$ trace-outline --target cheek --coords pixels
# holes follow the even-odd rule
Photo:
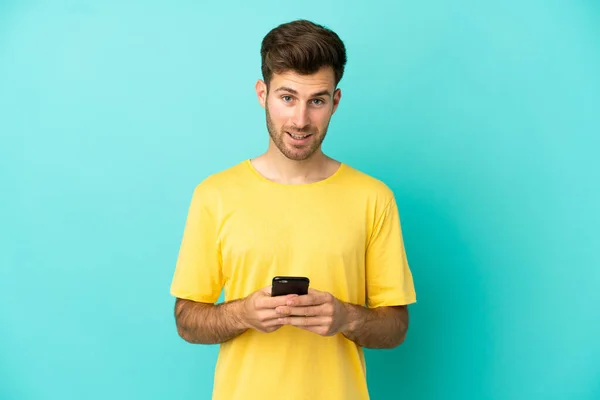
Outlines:
[[[330,117],[330,113],[326,110],[319,110],[319,112],[316,112],[313,116],[311,120],[313,125],[317,126],[318,127],[323,127],[327,125],[329,121]]]
[[[275,118],[281,119],[282,118],[286,117],[292,113],[292,108],[275,99],[276,100],[272,100],[268,103],[269,107],[270,114]]]
[[[289,110],[287,107],[276,104],[269,104],[269,114],[271,119],[273,123],[280,126],[283,125],[290,119]]]

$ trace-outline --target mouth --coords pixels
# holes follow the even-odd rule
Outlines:
[[[306,139],[311,136],[313,135],[311,134],[307,134],[301,135],[303,134],[298,135],[290,133],[291,132],[286,132],[290,137],[296,140],[302,140]]]

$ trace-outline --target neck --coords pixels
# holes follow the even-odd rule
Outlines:
[[[320,149],[313,154],[310,158],[300,161],[291,160],[286,157],[277,149],[269,148],[267,152],[255,158],[252,162],[256,170],[268,179],[277,183],[290,184],[300,184],[313,183],[325,179],[334,173],[339,166],[338,162],[325,155]]]

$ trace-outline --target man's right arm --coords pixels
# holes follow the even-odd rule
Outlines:
[[[175,304],[175,316],[178,333],[185,340],[190,343],[199,344],[218,344],[229,340],[241,334],[249,328],[244,322],[242,316],[243,304],[243,300],[237,300],[230,302],[216,305],[178,298]]]
[[[197,344],[219,344],[230,340],[252,328],[264,333],[273,332],[282,326],[279,320],[280,314],[276,312],[276,308],[286,304],[286,301],[296,295],[271,297],[271,287],[269,286],[253,293],[246,298],[223,303],[218,305],[177,298],[175,305],[175,316],[178,333],[187,342]]]

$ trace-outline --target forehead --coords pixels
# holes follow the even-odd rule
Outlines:
[[[332,68],[323,68],[313,74],[306,75],[300,74],[294,71],[286,71],[278,74],[274,73],[272,76],[270,83],[270,88],[273,92],[281,88],[287,88],[292,89],[302,95],[309,95],[316,92],[328,91],[331,94],[333,94],[335,83],[335,75]]]

